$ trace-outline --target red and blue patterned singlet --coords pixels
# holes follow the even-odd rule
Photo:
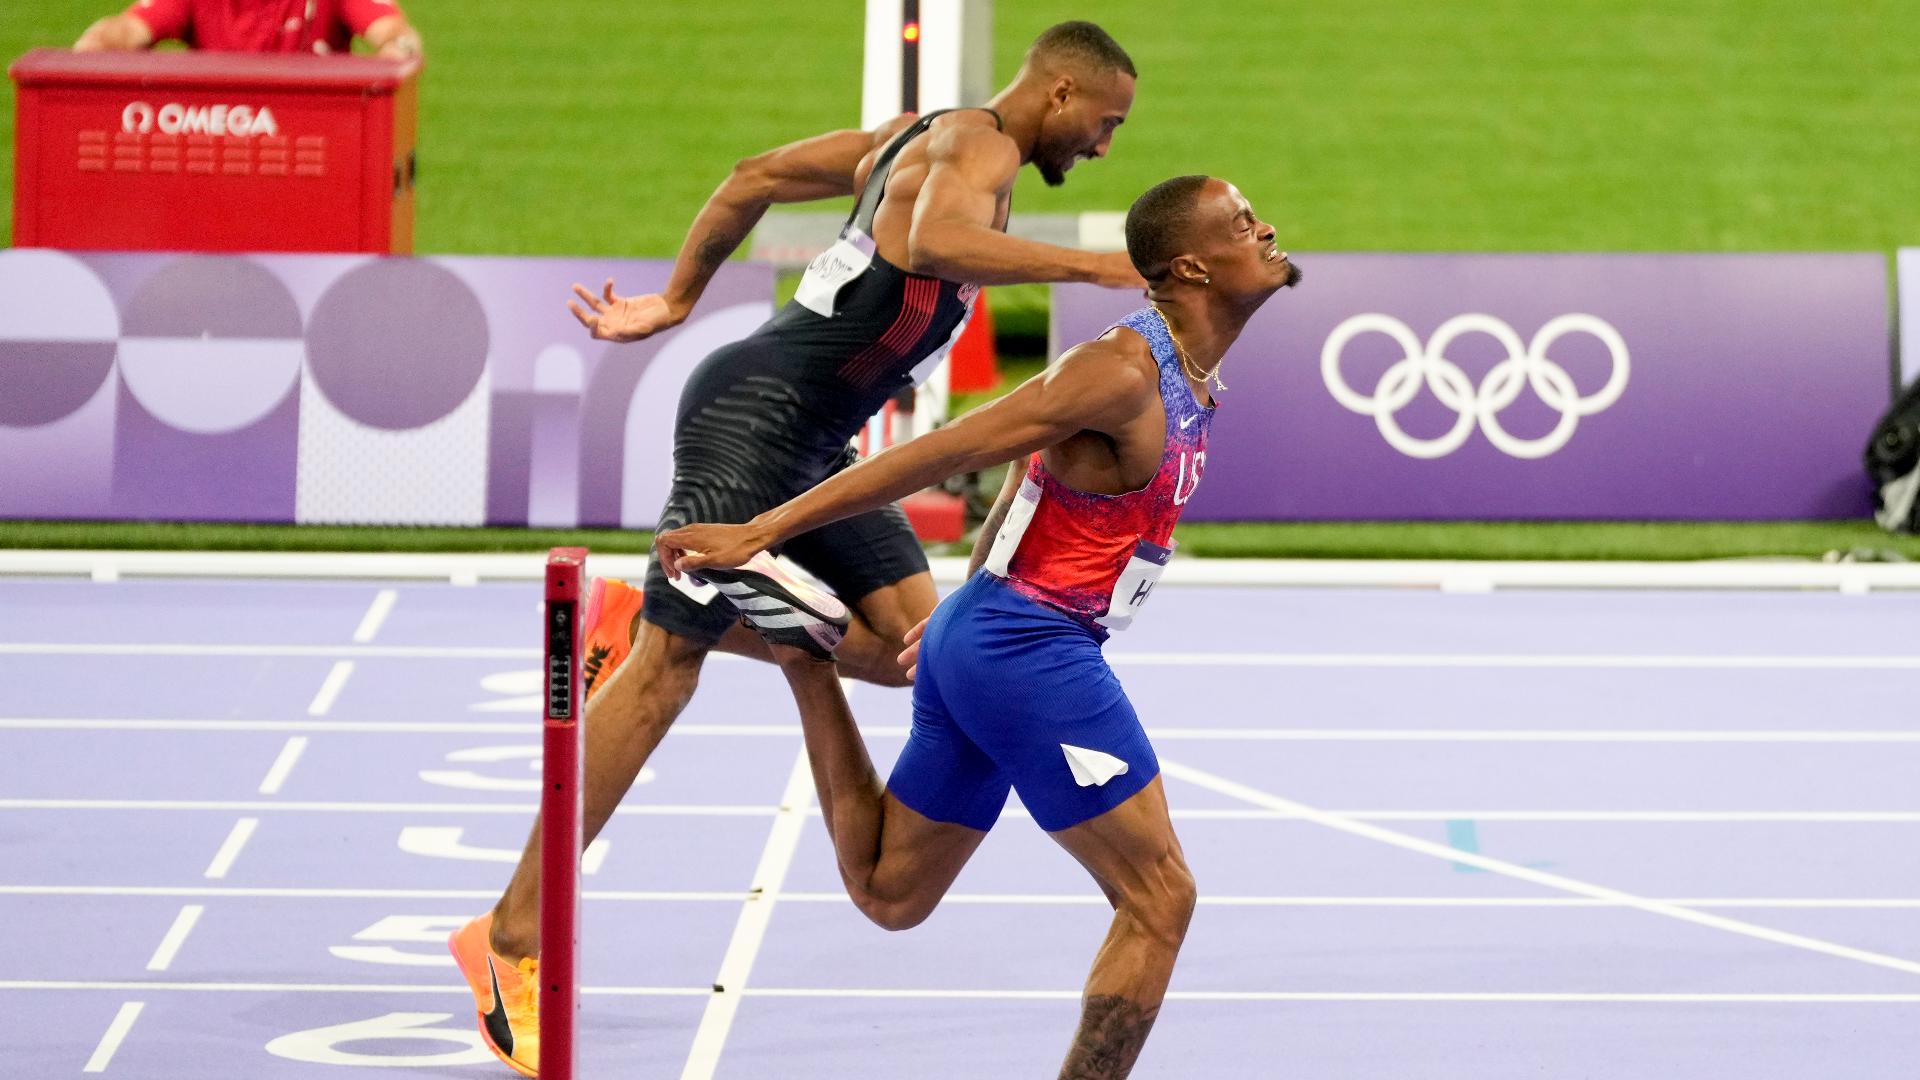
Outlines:
[[[1207,437],[1215,410],[1196,401],[1184,374],[1167,323],[1157,310],[1148,306],[1115,323],[1147,339],[1159,372],[1159,390],[1166,417],[1166,432],[1160,467],[1142,489],[1120,495],[1095,494],[1071,488],[1047,471],[1038,452],[1030,456],[1023,483],[994,542],[984,568],[1033,601],[1064,612],[1104,637],[1107,631],[1127,628],[1174,553],[1172,532],[1184,505],[1192,497],[1205,465]]]

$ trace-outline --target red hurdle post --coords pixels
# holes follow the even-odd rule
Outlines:
[[[546,566],[544,708],[541,821],[541,915],[539,978],[539,1073],[543,1080],[576,1080],[577,966],[583,790],[581,758],[581,619],[586,548],[562,547],[550,550]]]

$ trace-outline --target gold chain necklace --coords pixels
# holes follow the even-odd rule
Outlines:
[[[1224,355],[1211,371],[1200,368],[1180,342],[1164,312],[1156,304],[1154,309],[1161,319],[1174,346],[1184,374],[1205,385],[1210,379],[1216,389],[1223,391],[1229,389],[1219,377],[1219,371],[1224,362]]]

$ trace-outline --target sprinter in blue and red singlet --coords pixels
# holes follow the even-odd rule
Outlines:
[[[1172,828],[1153,747],[1100,649],[1109,632],[1131,624],[1171,556],[1173,526],[1202,476],[1221,359],[1256,309],[1301,275],[1236,188],[1218,179],[1189,175],[1161,183],[1136,200],[1125,223],[1129,256],[1148,283],[1151,304],[1061,357],[1046,373],[937,431],[863,461],[743,525],[693,525],[661,534],[655,545],[666,572],[712,582],[768,641],[798,699],[817,790],[848,894],[874,922],[896,930],[916,925],[934,909],[1016,788],[1035,820],[1090,871],[1117,911],[1087,983],[1080,1026],[1059,1076],[1120,1078],[1129,1074],[1158,1012],[1195,900],[1193,881]],[[834,632],[849,616],[841,601],[784,573],[764,552],[790,537],[865,511],[951,475],[1018,461],[977,545],[970,579],[912,633],[901,663],[916,665],[912,733],[883,791],[842,694],[831,655]]]

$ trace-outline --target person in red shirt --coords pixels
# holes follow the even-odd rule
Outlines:
[[[393,0],[139,0],[124,12],[95,21],[74,45],[76,51],[145,49],[160,40],[179,39],[196,49],[210,51],[324,54],[349,51],[353,36],[361,36],[383,57],[402,59],[421,56],[421,39]]]

